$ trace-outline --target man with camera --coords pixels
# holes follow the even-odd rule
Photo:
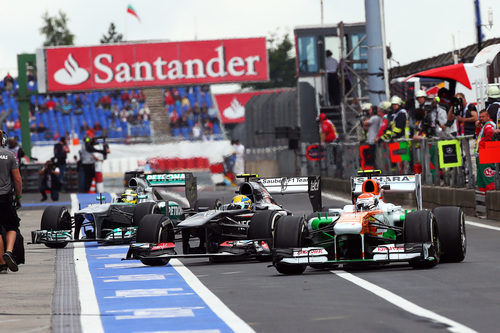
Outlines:
[[[476,122],[478,118],[477,110],[474,104],[467,102],[463,93],[457,93],[451,101],[451,106],[448,112],[448,121],[456,122],[457,132],[457,136],[471,136],[473,137],[468,139],[469,146],[469,150],[471,158],[472,171],[475,175],[476,171],[476,164],[473,157],[474,153]]]
[[[6,230],[5,245],[3,239],[0,234],[0,273],[6,273],[8,268],[12,271],[18,271],[18,266],[15,257],[13,253],[15,241],[17,236],[20,220],[17,214],[16,209],[20,207],[20,200],[22,197],[22,181],[16,158],[13,153],[6,149],[8,139],[6,134],[0,130],[0,141],[1,145],[0,150],[0,211],[3,215],[0,219],[0,226]]]
[[[59,177],[60,171],[56,164],[54,163],[53,159],[46,161],[46,162],[43,168],[38,172],[41,177],[40,187],[39,189],[42,196],[41,201],[47,200],[47,196],[46,191],[50,190],[51,199],[54,201],[58,201],[59,195],[59,191],[61,183],[60,184]]]
[[[96,176],[95,163],[100,159],[93,153],[98,153],[103,155],[103,159],[106,159],[107,155],[110,151],[104,137],[96,137],[92,138],[86,137],[80,151],[80,161],[84,179],[83,184],[83,192],[89,192],[92,184],[92,179]],[[98,140],[102,140],[102,149],[97,149],[96,146],[99,143]]]

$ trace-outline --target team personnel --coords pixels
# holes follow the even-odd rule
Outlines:
[[[488,100],[489,104],[487,108],[487,111],[492,122],[493,121],[496,125],[498,130],[500,127],[500,88],[497,86],[489,86],[488,91]]]
[[[481,129],[477,137],[474,152],[476,158],[477,174],[477,186],[478,190],[483,192],[493,190],[495,189],[494,179],[495,167],[494,163],[488,164],[479,164],[479,147],[481,143],[491,141],[496,131],[496,124],[491,120],[489,115],[487,111],[483,109],[479,115],[479,121],[475,124]]]
[[[1,236],[0,238],[0,273],[7,273],[7,268],[14,272],[18,270],[18,266],[15,258],[13,254],[14,246],[19,226],[19,219],[17,215],[16,208],[20,203],[22,196],[22,181],[16,158],[13,153],[6,149],[8,139],[5,133],[0,130],[0,140],[1,144],[0,151],[0,211],[2,215],[0,219],[0,225],[7,231],[6,236],[5,245]]]
[[[407,112],[402,105],[403,103],[400,97],[394,95],[391,99],[391,112],[388,117],[388,126],[384,134],[381,138],[382,140],[387,141],[392,140],[390,139],[408,138],[409,134],[408,117]]]
[[[317,119],[320,121],[320,128],[321,126],[320,135],[320,140],[321,144],[330,143],[336,140],[337,138],[337,131],[334,124],[328,119],[324,113],[320,113],[320,114]]]

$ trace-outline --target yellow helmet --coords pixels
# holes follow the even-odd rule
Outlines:
[[[251,201],[247,196],[243,195],[238,195],[234,197],[233,198],[231,204],[236,207],[236,206],[241,209],[251,209],[252,205],[252,203]]]
[[[134,190],[130,189],[126,189],[124,193],[122,195],[122,202],[134,204],[137,204],[137,200],[138,198],[137,194]]]

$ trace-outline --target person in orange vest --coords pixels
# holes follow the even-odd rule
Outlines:
[[[317,119],[320,123],[320,140],[321,144],[330,143],[336,140],[338,136],[336,128],[334,124],[328,119],[324,113],[320,113]]]

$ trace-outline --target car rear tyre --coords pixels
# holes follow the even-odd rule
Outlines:
[[[458,207],[438,207],[433,210],[433,213],[436,219],[439,231],[439,237],[441,245],[441,262],[460,262],[464,260],[466,253],[466,247],[467,243],[466,240],[465,219],[463,211]]]
[[[195,203],[195,211],[200,211],[200,209],[203,211],[216,209],[222,206],[222,201],[219,199],[208,198],[204,198],[202,199],[198,199]]]
[[[434,260],[429,260],[415,259],[410,261],[409,264],[414,268],[431,268],[437,265],[440,260],[440,243],[437,223],[433,214],[429,211],[425,210],[420,210],[422,211],[410,212],[406,217],[404,225],[404,235],[406,243],[431,243],[431,247],[429,256],[433,256]]]
[[[72,230],[71,215],[65,207],[55,206],[49,206],[44,210],[41,221],[41,230],[57,231],[62,230]],[[45,243],[46,246],[50,248],[64,248],[67,244],[67,242],[62,242],[60,243]]]
[[[143,202],[136,205],[133,216],[133,220],[132,225],[134,226],[138,226],[143,217],[150,214],[161,214],[160,208],[158,206],[156,202],[150,201],[152,202]]]
[[[137,231],[136,242],[139,243],[159,243],[174,242],[174,237],[173,224],[169,218],[162,214],[151,214],[145,216],[140,220]],[[157,259],[141,259],[141,262],[146,265],[153,266],[161,266],[165,265],[169,262],[170,258],[159,258]]]
[[[305,229],[305,222],[303,217],[289,216],[282,216],[280,221],[276,226],[274,234],[274,247],[278,249],[301,248],[303,241],[303,237]],[[301,274],[306,270],[306,265],[281,263],[282,262],[275,262],[275,267],[279,273],[287,275],[296,275]]]

